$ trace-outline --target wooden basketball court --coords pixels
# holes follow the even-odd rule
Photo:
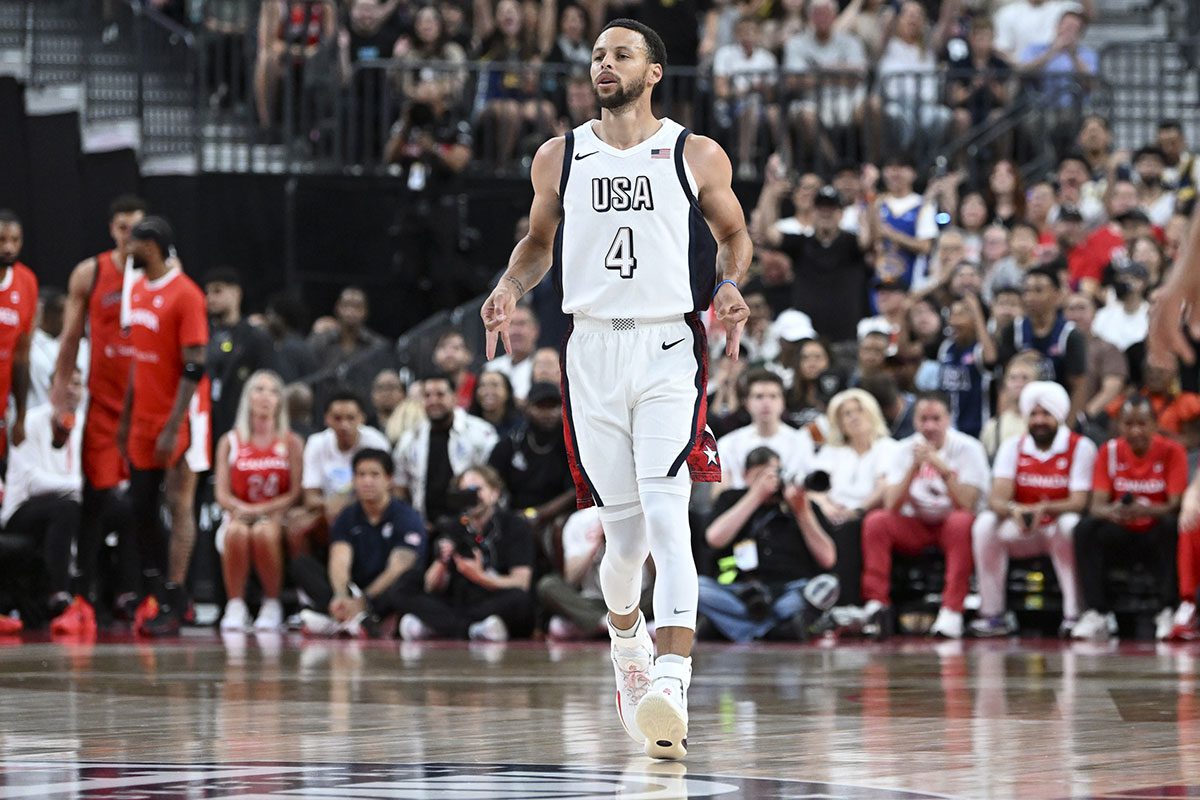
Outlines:
[[[1200,645],[1068,644],[1050,641],[931,642],[911,639],[872,644],[731,646],[703,643],[697,650],[691,694],[690,756],[682,763],[651,762],[622,732],[611,705],[612,679],[606,644],[523,643],[486,645],[304,640],[297,635],[263,637],[192,632],[177,641],[151,643],[108,637],[97,643],[13,640],[0,646],[0,798],[239,798],[433,798],[451,800],[486,798],[1122,798],[1200,797],[1200,709],[1195,672]]]

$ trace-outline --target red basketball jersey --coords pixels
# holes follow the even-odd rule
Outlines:
[[[1111,439],[1103,445],[1095,465],[1093,489],[1110,493],[1110,501],[1119,501],[1127,494],[1131,495],[1134,505],[1159,504],[1167,502],[1170,497],[1180,495],[1186,490],[1188,468],[1186,451],[1180,444],[1160,435],[1154,435],[1148,450],[1142,458],[1138,458],[1124,438]],[[1134,531],[1145,531],[1153,526],[1154,520],[1148,517],[1134,520],[1124,526]]]
[[[257,447],[251,442],[241,442],[235,430],[228,434],[230,446],[229,462],[231,491],[236,498],[244,502],[255,504],[273,499],[290,490],[291,472],[287,438],[279,438],[267,447]]]
[[[1045,460],[1040,460],[1024,452],[1024,448],[1018,445],[1018,459],[1014,487],[1013,499],[1017,504],[1030,505],[1045,501],[1055,501],[1067,499],[1070,494],[1070,475],[1073,462],[1077,452],[1077,446],[1081,437],[1077,434],[1071,432],[1065,452]]]
[[[120,311],[124,276],[122,267],[114,263],[111,250],[96,256],[96,271],[88,306],[88,324],[91,349],[88,385],[90,403],[119,416],[125,395],[133,352],[129,331],[121,331]]]
[[[178,269],[174,269],[153,282],[142,276],[133,288],[128,321],[135,362],[133,371],[132,420],[154,427],[162,426],[169,419],[183,372],[182,348],[208,345],[208,322],[204,295],[196,284]],[[209,404],[207,379],[196,390],[201,412],[207,412]]]
[[[21,335],[31,335],[33,328],[39,289],[37,279],[32,271],[20,262],[16,262],[0,279],[0,419],[4,418],[7,412],[12,382],[12,365],[14,353]]]

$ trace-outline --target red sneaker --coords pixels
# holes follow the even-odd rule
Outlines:
[[[82,597],[77,595],[66,609],[51,622],[51,634],[66,635],[95,635],[97,628],[95,612],[92,606]]]
[[[134,615],[133,626],[134,632],[140,634],[145,623],[157,616],[159,609],[157,599],[152,595],[147,595],[138,606]]]
[[[5,636],[19,635],[23,630],[23,624],[21,620],[10,617],[6,615],[0,615],[0,635]]]

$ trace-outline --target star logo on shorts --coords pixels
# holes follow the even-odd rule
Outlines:
[[[710,465],[716,463],[718,453],[709,446],[702,451],[707,458]]]

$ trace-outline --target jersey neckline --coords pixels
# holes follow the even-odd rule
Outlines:
[[[667,127],[667,118],[659,119],[660,126],[655,132],[645,139],[627,149],[620,149],[608,144],[601,139],[594,129],[594,125],[598,124],[600,120],[594,120],[584,124],[596,145],[605,153],[620,158],[624,158],[642,152],[645,148],[665,131]]]

